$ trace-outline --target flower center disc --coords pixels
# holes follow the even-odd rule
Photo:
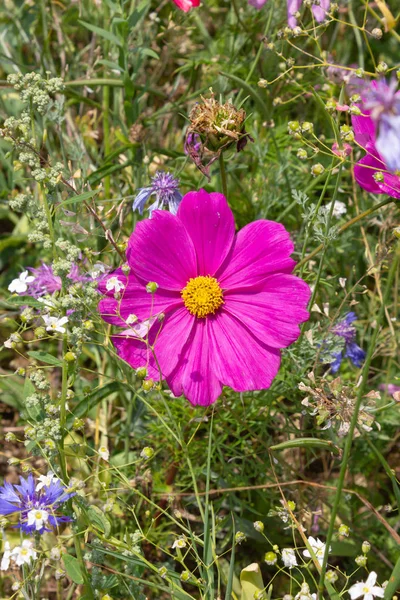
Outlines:
[[[203,318],[210,314],[214,314],[223,303],[223,296],[221,288],[217,280],[210,276],[198,276],[189,280],[186,286],[181,293],[185,305],[190,313],[199,318]]]

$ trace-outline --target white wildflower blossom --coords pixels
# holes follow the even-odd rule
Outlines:
[[[109,458],[110,454],[108,449],[107,446],[103,445],[99,447],[98,452],[98,453],[101,458],[107,462],[109,461]]]
[[[40,475],[37,480],[38,482],[36,486],[35,491],[39,491],[44,487],[48,487],[53,483],[57,482],[58,481],[58,477],[56,477],[52,471],[48,471],[47,475]]]
[[[308,537],[308,542],[315,556],[320,563],[322,562],[325,552],[326,544],[323,543],[319,538],[315,538],[311,536]],[[311,558],[311,554],[308,549],[303,551],[303,555],[306,557]],[[328,550],[331,551],[331,548]]]
[[[290,569],[298,565],[295,552],[294,549],[289,548],[286,548],[282,549],[281,557],[285,567],[289,568]]]
[[[113,276],[108,279],[106,283],[106,287],[107,291],[113,291],[117,293],[123,290],[124,288],[124,283],[119,280],[117,276]]]
[[[23,271],[18,278],[13,280],[8,286],[8,290],[13,293],[21,294],[27,291],[28,287],[28,284],[34,281],[35,277],[29,275],[27,271]]]
[[[351,597],[351,600],[354,600],[363,596],[363,600],[373,600],[375,596],[383,599],[384,593],[384,588],[375,585],[377,577],[377,572],[371,571],[366,581],[364,582],[359,582],[353,585],[348,591]]]
[[[27,522],[28,526],[34,526],[37,531],[41,530],[47,522],[49,517],[49,513],[45,510],[31,509],[27,514]]]
[[[65,316],[60,318],[47,315],[43,315],[42,317],[45,323],[47,332],[48,331],[54,332],[65,333],[67,329],[63,326],[68,323],[68,317]]]

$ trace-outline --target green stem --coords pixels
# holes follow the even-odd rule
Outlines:
[[[102,115],[103,126],[104,156],[105,160],[111,151],[110,134],[110,87],[106,85],[103,88]],[[104,176],[104,186],[105,198],[108,199],[110,198],[110,175]]]
[[[389,198],[359,214],[359,215],[350,220],[339,228],[338,234],[340,234],[346,230],[354,224],[361,220],[365,217],[373,213],[379,209],[392,202],[398,201],[390,196]],[[299,269],[317,255],[324,248],[324,244],[320,244],[319,246],[303,259],[296,265],[295,270]]]
[[[361,382],[358,388],[357,397],[348,433],[346,439],[339,477],[333,505],[331,513],[329,526],[326,541],[326,546],[320,575],[319,586],[319,595],[322,599],[330,544],[332,540],[335,522],[339,507],[352,444],[355,429],[357,425],[359,411],[364,396],[368,375],[380,328],[384,313],[387,306],[393,282],[397,268],[400,256],[400,245],[397,244],[394,257],[389,271],[383,300],[378,314],[362,372]]]
[[[226,198],[228,198],[227,187],[227,183],[225,166],[224,164],[223,153],[221,152],[219,156],[219,162],[220,172],[221,182],[222,192]]]

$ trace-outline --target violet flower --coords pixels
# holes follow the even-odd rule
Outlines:
[[[33,274],[33,280],[29,282],[26,293],[36,298],[46,295],[52,295],[57,291],[61,290],[62,286],[62,279],[54,274],[51,265],[47,265],[43,263],[37,268],[28,267],[28,270]],[[81,281],[85,281],[88,277],[80,274],[77,264],[74,264],[72,267],[68,277],[74,283]]]
[[[69,492],[59,480],[53,477],[49,485],[43,485],[40,483],[35,486],[35,481],[31,473],[27,479],[20,478],[20,485],[14,485],[6,482],[0,488],[0,515],[4,515],[19,514],[19,524],[16,526],[21,529],[25,533],[29,534],[36,533],[40,534],[58,527],[60,523],[73,521],[70,517],[57,514],[59,506],[75,495],[75,492]]]
[[[361,347],[357,345],[355,341],[356,337],[356,330],[353,323],[358,318],[354,312],[349,312],[344,319],[339,322],[332,328],[331,333],[344,339],[345,343],[344,346],[344,350],[333,354],[334,360],[331,364],[331,372],[336,373],[340,367],[344,357],[349,358],[356,367],[361,367],[366,355],[364,351]]]
[[[352,115],[352,122],[356,142],[368,153],[357,162],[354,168],[355,179],[362,188],[371,193],[380,194],[385,194],[400,200],[400,176],[390,171],[400,170],[400,92],[394,92],[393,82],[389,85],[382,81],[372,83],[369,90],[364,94],[360,105],[363,115]],[[385,89],[388,97],[385,99]],[[398,116],[394,112],[398,110]]]
[[[170,212],[175,215],[182,199],[182,195],[179,191],[179,180],[175,178],[168,172],[158,171],[151,180],[151,185],[145,188],[141,188],[133,203],[132,210],[138,210],[142,215],[146,203],[153,194],[156,198],[155,202],[148,208],[151,217],[153,211],[164,208],[168,206]]]
[[[293,30],[297,25],[297,19],[295,15],[300,9],[303,3],[303,0],[287,0],[287,4],[288,26]],[[317,22],[321,22],[324,21],[330,8],[331,0],[320,0],[318,4],[313,4],[312,9],[313,14]],[[249,0],[249,4],[253,6],[258,9],[261,9],[268,0]]]

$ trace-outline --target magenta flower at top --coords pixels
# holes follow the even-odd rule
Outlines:
[[[377,194],[387,194],[392,197],[400,199],[400,176],[392,172],[397,163],[400,165],[400,92],[394,92],[393,83],[389,85],[382,82],[372,82],[369,89],[363,95],[363,100],[359,106],[362,112],[360,116],[352,115],[352,123],[356,142],[368,153],[354,166],[354,174],[357,182],[366,191]],[[399,116],[390,113],[397,105]],[[387,98],[385,100],[385,89]]]
[[[173,0],[176,5],[179,8],[185,12],[189,12],[191,8],[198,7],[200,4],[200,0]]]
[[[118,278],[124,287],[122,291],[107,290],[107,278],[98,285],[106,297],[99,303],[99,311],[107,322],[123,327],[127,330],[112,338],[119,355],[135,369],[146,366],[149,378],[160,379],[158,366],[175,396],[185,395],[193,405],[210,405],[220,396],[224,384],[239,392],[268,388],[278,371],[280,364],[280,350],[294,342],[299,334],[299,323],[308,320],[307,305],[311,291],[306,283],[291,274],[295,263],[290,257],[294,247],[284,226],[273,221],[261,220],[249,224],[236,234],[233,214],[223,194],[201,191],[185,194],[176,215],[163,211],[154,211],[152,217],[138,223],[128,243],[127,258],[131,270],[127,278],[120,269],[110,276]],[[156,359],[143,339],[133,336],[127,324],[135,321],[150,323],[148,342],[153,345]],[[147,286],[157,290],[153,294],[145,289],[150,281],[158,285]]]

